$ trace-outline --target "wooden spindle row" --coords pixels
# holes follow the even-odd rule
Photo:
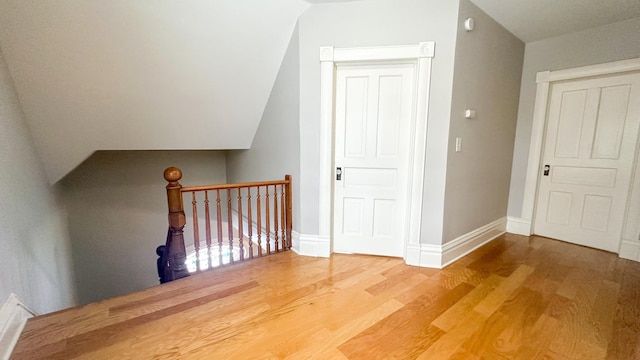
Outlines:
[[[251,259],[291,249],[290,231],[291,227],[290,190],[290,179],[285,181],[245,184],[182,188],[183,193],[191,192],[191,211],[193,230],[193,246],[195,258],[195,270],[192,265],[190,270],[200,271],[214,267]],[[216,227],[217,237],[217,249],[213,248],[212,225]],[[200,221],[205,221],[204,232],[205,244],[201,244]],[[215,209],[211,209],[209,198],[210,194],[215,200]],[[215,212],[215,224],[211,223],[211,211]],[[198,215],[204,207],[204,219],[199,219]],[[222,223],[225,218],[226,224]]]

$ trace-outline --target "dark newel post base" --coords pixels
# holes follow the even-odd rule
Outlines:
[[[186,251],[183,238],[183,229],[178,229],[176,230],[171,230],[171,247],[169,250],[169,266],[171,270],[172,274],[172,280],[175,280],[189,276],[189,274],[186,264],[185,266],[186,258]]]
[[[165,272],[168,267],[168,263],[166,255],[166,245],[161,245],[156,248],[156,254],[158,255],[157,264],[157,271],[160,284],[167,282],[167,277],[165,274]]]

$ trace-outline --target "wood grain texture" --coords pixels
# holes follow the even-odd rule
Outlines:
[[[330,259],[303,257],[287,252],[207,272],[135,293],[30,319],[12,355],[12,359],[426,359],[640,359],[640,263],[619,259],[617,255],[539,237],[526,237],[506,234],[442,270],[426,269],[406,266],[401,259],[352,255],[333,255]]]

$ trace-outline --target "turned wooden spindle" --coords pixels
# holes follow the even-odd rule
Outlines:
[[[252,227],[253,221],[252,216],[251,195],[251,187],[249,187],[248,190],[247,202],[248,224],[248,238],[249,250],[250,258],[254,258],[253,247],[253,235],[252,231],[253,225]]]
[[[271,229],[270,206],[270,200],[269,185],[265,186],[265,199],[266,203],[265,207],[266,225],[266,246],[267,254],[271,254],[271,242],[270,244],[271,236],[270,237]]]
[[[273,187],[274,191],[273,196],[274,194],[273,204],[274,202],[273,212],[274,212],[273,216],[274,232],[274,238],[275,252],[279,252],[279,230],[278,225],[279,227],[279,222],[278,215],[279,217],[278,206],[278,200],[277,187],[275,184]]]
[[[165,251],[169,251],[166,265],[169,271],[164,272],[167,276],[166,281],[170,281],[185,277],[189,275],[188,271],[185,265],[186,257],[186,252],[183,233],[183,229],[186,223],[181,189],[182,185],[178,182],[182,177],[182,171],[175,167],[169,167],[164,172],[164,178],[169,184],[166,186],[169,212],[168,216],[170,236],[168,237]]]
[[[205,191],[205,202],[204,200],[205,206],[206,230],[207,262],[207,269],[212,268],[211,252],[212,240],[211,231],[210,208],[210,202],[208,196],[208,191]]]
[[[237,189],[237,199],[238,213],[237,217],[238,221],[238,227],[239,237],[238,241],[239,245],[238,244],[239,250],[239,260],[244,262],[244,239],[243,222],[242,215],[243,217],[242,208],[242,200],[241,187]]]
[[[291,175],[285,175],[285,179],[287,182],[285,186],[286,196],[286,226],[287,248],[290,249],[292,245],[292,186],[292,179]]]
[[[217,226],[218,250],[218,265],[223,265],[223,241],[222,218],[221,201],[220,192],[219,188],[216,192],[216,208],[217,216],[216,214]]]
[[[257,233],[258,247],[258,256],[263,256],[262,243],[262,219],[261,212],[262,214],[261,205],[261,199],[260,186],[257,186],[256,204],[257,214],[257,229],[258,235]]]
[[[196,193],[191,191],[192,197],[192,216],[193,220],[194,242],[194,246],[196,258],[196,271],[199,272],[200,270],[200,249],[199,228],[198,217],[197,206]]]
[[[286,214],[285,189],[284,185],[280,185],[281,199],[281,203],[280,210],[281,212],[280,217],[281,225],[280,229],[281,231],[281,235],[282,249],[284,250],[288,249],[287,245],[286,228],[286,219],[285,221]]]
[[[233,244],[234,239],[233,236],[233,223],[232,204],[232,200],[231,189],[227,189],[227,222],[228,232],[229,254],[229,263],[234,263],[233,249],[234,245]]]

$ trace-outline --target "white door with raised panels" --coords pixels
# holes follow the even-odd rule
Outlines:
[[[411,143],[410,128],[413,122],[416,86],[414,64],[338,66],[336,71],[335,108],[335,160],[336,172],[334,200],[334,252],[357,253],[402,257],[403,253],[407,223],[407,188]]]
[[[550,89],[547,123],[535,215],[534,230],[536,234],[614,252],[618,251],[623,227],[636,149],[640,119],[640,74],[635,73],[556,83]]]

